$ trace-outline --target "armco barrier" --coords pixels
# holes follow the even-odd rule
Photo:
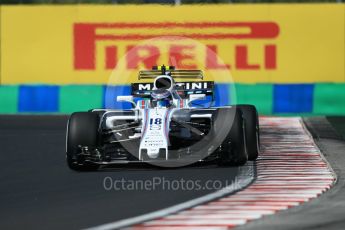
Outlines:
[[[28,6],[0,6],[1,29],[0,74],[0,112],[6,113],[29,112],[68,112],[95,107],[108,106],[104,90],[112,71],[121,69],[121,74],[115,76],[111,83],[116,85],[117,89],[129,89],[125,85],[136,80],[138,70],[161,64],[173,64],[180,68],[197,68],[205,71],[206,80],[215,80],[222,89],[223,95],[216,100],[218,105],[232,102],[256,104],[263,114],[281,113],[286,114],[296,113],[317,114],[345,114],[345,93],[345,4],[270,4],[240,5],[228,4],[226,5],[185,5],[176,7],[153,5],[133,6],[100,5]],[[236,94],[227,85],[236,84]],[[144,39],[153,39],[153,42],[143,43]],[[131,50],[131,55],[124,55]]]
[[[225,105],[233,103],[250,103],[256,105],[261,114],[293,114],[297,113],[310,114],[325,114],[330,115],[345,114],[345,84],[335,83],[331,84],[235,84],[234,88],[227,84],[217,84],[215,96],[216,101],[215,105]],[[130,87],[122,85],[115,86],[95,85],[63,85],[59,86],[47,85],[22,85],[18,86],[4,85],[0,87],[0,113],[70,113],[76,111],[84,111],[93,108],[129,108],[130,105],[125,103],[117,103],[115,100],[117,95],[130,94]]]

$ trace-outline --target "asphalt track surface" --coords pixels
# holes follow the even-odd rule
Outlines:
[[[79,229],[98,225],[151,212],[202,196],[216,190],[216,188],[210,189],[191,190],[185,189],[169,189],[158,186],[154,189],[146,189],[129,190],[121,189],[117,191],[113,189],[107,191],[103,185],[105,177],[110,177],[112,181],[124,179],[127,181],[150,180],[154,177],[170,182],[183,179],[196,181],[203,186],[209,181],[219,181],[224,186],[234,181],[239,172],[239,167],[223,168],[212,165],[199,166],[174,169],[160,169],[149,167],[117,167],[95,172],[84,172],[80,173],[69,170],[65,163],[65,131],[67,116],[37,116],[21,115],[9,116],[1,115],[0,120],[0,147],[1,159],[0,190],[0,229]]]
[[[215,190],[164,190],[160,188],[155,190],[113,191],[104,190],[103,183],[104,178],[108,176],[115,180],[125,178],[126,180],[151,179],[158,176],[170,181],[183,178],[188,179],[205,181],[210,180],[233,181],[238,173],[240,168],[220,168],[211,165],[207,166],[163,170],[149,167],[144,168],[136,167],[113,168],[97,172],[81,173],[74,172],[68,169],[65,164],[64,155],[66,116],[0,116],[0,151],[1,155],[0,194],[0,229],[77,229],[94,226],[138,215],[168,207],[212,192]],[[337,174],[337,182],[333,188],[317,199],[302,205],[249,223],[238,228],[243,230],[258,229],[345,229],[345,143],[324,118],[311,118],[306,121],[324,155]],[[340,125],[335,120],[334,127]],[[340,121],[343,125],[344,119]]]

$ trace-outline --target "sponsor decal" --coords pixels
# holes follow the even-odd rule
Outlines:
[[[202,90],[213,89],[214,83],[215,82],[209,81],[204,81],[200,82],[177,82],[175,83],[177,87],[178,90]],[[152,83],[133,83],[132,86],[132,90],[135,91],[148,90],[153,90],[154,84]]]
[[[344,4],[313,4],[295,5],[265,4],[236,6],[232,4],[225,5],[184,5],[176,7],[153,5],[138,8],[136,5],[97,7],[92,5],[84,6],[73,5],[64,7],[48,6],[1,6],[1,28],[3,36],[1,38],[1,81],[2,85],[27,84],[69,85],[78,84],[114,85],[121,86],[136,82],[138,78],[138,70],[150,69],[154,65],[172,65],[179,69],[196,69],[203,70],[204,80],[222,83],[260,84],[333,83],[343,83],[345,78],[344,59]],[[157,14],[157,12],[170,12],[165,14]]]
[[[274,40],[279,36],[280,30],[279,25],[275,22],[185,22],[181,23],[175,22],[128,23],[122,22],[116,23],[75,23],[73,27],[74,35],[74,69],[78,71],[94,71],[97,69],[96,64],[99,52],[103,54],[104,62],[103,69],[108,70],[115,69],[118,61],[121,57],[120,50],[125,50],[127,63],[125,67],[129,70],[138,69],[142,63],[147,70],[153,66],[162,64],[158,62],[162,55],[167,55],[170,63],[180,69],[194,69],[201,68],[211,70],[231,69],[240,70],[257,70],[262,69],[269,70],[273,70],[277,69],[277,46]],[[219,63],[217,59],[218,53],[217,40],[230,40],[237,41],[232,46],[234,58],[233,63]],[[191,44],[176,44],[176,40],[191,39],[208,41],[204,48],[205,62],[203,67],[198,66],[190,62],[199,54],[195,45]],[[261,58],[261,63],[257,62],[250,63],[250,55],[258,56],[255,52],[250,53],[249,46],[241,41],[245,40],[260,40],[269,41],[261,46],[263,55]],[[166,39],[168,43],[167,52],[162,52],[162,46],[154,44],[137,45],[140,41],[153,38]],[[120,44],[124,42],[126,42],[126,45]]]

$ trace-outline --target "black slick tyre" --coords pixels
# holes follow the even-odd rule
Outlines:
[[[234,107],[229,108],[219,108],[216,121],[214,126],[215,130],[215,133],[223,132],[225,126],[227,131],[226,135],[220,135],[224,137],[220,146],[219,151],[219,156],[218,165],[222,166],[237,165],[241,165],[245,164],[248,158],[246,148],[246,144],[244,130],[244,122],[241,110]]]
[[[256,160],[259,154],[260,148],[259,124],[258,113],[256,107],[252,105],[236,105],[236,107],[242,111],[243,116],[245,123],[246,145],[248,156],[248,160],[252,160],[250,161]]]
[[[68,121],[67,127],[66,142],[66,160],[68,165],[70,169],[78,171],[90,171],[97,170],[99,166],[97,164],[93,164],[89,162],[85,162],[85,158],[78,156],[81,151],[80,146],[91,148],[96,148],[98,145],[98,135],[99,119],[99,115],[95,113],[89,112],[76,112],[71,115]]]

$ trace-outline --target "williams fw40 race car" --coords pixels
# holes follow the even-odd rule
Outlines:
[[[254,105],[238,105],[219,107],[200,107],[200,103],[206,99],[212,102],[214,95],[214,83],[210,81],[204,81],[202,70],[177,70],[172,66],[163,66],[139,72],[138,79],[143,82],[135,83],[131,85],[132,90],[131,95],[118,96],[116,101],[130,104],[133,108],[120,110],[112,109],[93,109],[86,112],[76,112],[71,115],[67,123],[66,151],[67,165],[74,170],[97,170],[101,165],[139,163],[147,163],[163,167],[177,167],[199,162],[214,162],[221,166],[242,165],[248,160],[254,160],[258,157],[259,149],[259,133],[258,114]],[[194,80],[187,83],[186,79]]]

